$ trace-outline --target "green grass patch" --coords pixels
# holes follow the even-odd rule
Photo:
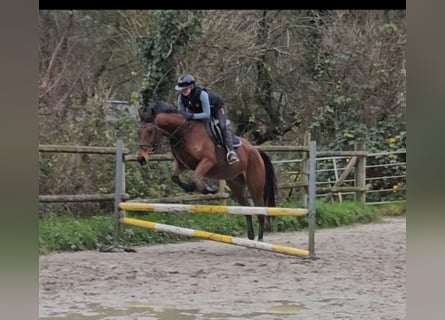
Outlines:
[[[381,204],[374,205],[374,206],[381,216],[402,216],[406,215],[406,201],[402,201],[404,202],[393,203]]]
[[[356,202],[344,202],[340,203],[336,202],[328,203],[321,201],[316,203],[316,224],[318,228],[335,227],[345,225],[349,225],[357,223],[367,223],[379,221],[381,216],[375,207]]]
[[[112,243],[114,228],[114,219],[110,216],[95,216],[86,218],[82,218],[54,215],[50,215],[39,221],[39,243],[40,253],[45,253],[53,251],[68,251],[89,250],[99,248]]]

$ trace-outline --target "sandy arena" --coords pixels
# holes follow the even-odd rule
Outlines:
[[[174,244],[137,247],[135,253],[119,251],[108,253],[94,252],[58,253],[40,256],[39,314],[41,319],[85,320],[90,319],[123,320],[135,319],[140,320],[169,319],[173,320],[246,319],[264,320],[291,319],[393,320],[406,319],[406,217],[385,218],[382,223],[349,226],[315,231],[315,259],[308,259],[209,241],[201,240]],[[308,236],[306,232],[265,234],[265,242],[307,249]]]

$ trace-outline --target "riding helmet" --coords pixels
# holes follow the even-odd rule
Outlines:
[[[177,85],[175,87],[176,90],[179,91],[192,87],[192,89],[195,85],[195,79],[192,75],[188,74],[186,74],[179,77]]]

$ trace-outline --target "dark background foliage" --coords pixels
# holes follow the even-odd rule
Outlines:
[[[304,131],[309,131],[321,150],[351,150],[354,141],[364,141],[371,152],[406,149],[406,10],[200,10],[100,10],[40,11],[39,16],[40,38],[39,91],[39,143],[44,144],[69,144],[99,146],[114,146],[118,137],[122,137],[127,147],[136,152],[137,110],[153,99],[161,99],[176,105],[177,93],[174,88],[177,77],[184,73],[192,73],[200,84],[223,95],[228,105],[233,130],[256,144],[302,145]],[[114,157],[62,154],[40,154],[39,194],[113,193]],[[133,196],[160,196],[180,191],[162,182],[147,186],[147,180],[158,178],[163,181],[169,180],[169,163],[155,164],[146,169],[128,166],[128,191]],[[87,212],[108,209],[106,204],[86,204],[77,211]],[[70,211],[70,205],[61,205],[61,209]],[[376,162],[389,159],[375,158]]]

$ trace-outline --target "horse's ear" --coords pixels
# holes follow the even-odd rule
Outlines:
[[[143,120],[144,116],[144,114],[142,110],[140,109],[138,109],[138,113],[141,121]]]

